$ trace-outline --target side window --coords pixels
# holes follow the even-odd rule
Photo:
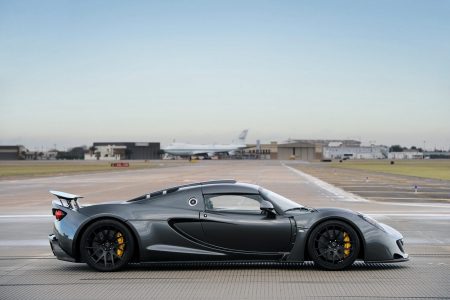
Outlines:
[[[215,211],[244,212],[253,212],[260,213],[260,203],[261,199],[259,195],[241,195],[225,194],[220,195],[204,195],[205,202],[205,206],[207,210]]]

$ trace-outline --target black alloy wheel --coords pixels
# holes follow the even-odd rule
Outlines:
[[[99,271],[114,271],[118,270],[126,265],[132,257],[134,249],[133,237],[129,229],[123,223],[113,220],[101,220],[90,225],[84,232],[81,239],[80,248],[81,257],[89,266]]]
[[[308,253],[315,264],[322,268],[329,270],[341,270],[346,268],[353,264],[357,257],[360,250],[360,242],[357,233],[351,226],[344,222],[336,220],[331,220],[318,225],[311,233],[308,243]]]

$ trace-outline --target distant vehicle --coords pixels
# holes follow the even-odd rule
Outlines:
[[[52,211],[55,218],[53,233],[49,235],[50,244],[54,254],[58,259],[75,262],[84,262],[98,271],[115,271],[132,262],[227,261],[245,261],[300,262],[311,260],[324,269],[339,270],[348,267],[358,258],[367,262],[399,262],[408,260],[408,254],[404,252],[402,235],[392,228],[360,213],[338,208],[308,208],[261,187],[229,180],[219,180],[178,186],[140,196],[124,202],[113,202],[82,207],[77,200],[82,197],[62,192],[50,191],[60,199],[52,202]]]
[[[246,138],[248,131],[248,129],[242,131],[238,138],[237,143],[225,144],[207,144],[203,145],[199,144],[173,143],[162,150],[169,155],[187,157],[194,156],[202,156],[206,158],[210,158],[217,154],[222,154],[235,155],[236,151],[243,149],[247,147],[245,143]]]

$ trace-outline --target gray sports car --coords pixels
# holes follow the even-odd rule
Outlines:
[[[271,191],[255,185],[237,182],[233,180],[218,180],[178,186],[151,193],[123,202],[113,202],[81,207],[77,200],[82,197],[62,192],[50,191],[60,199],[53,201],[54,231],[49,237],[51,248],[58,259],[75,262],[84,262],[98,271],[115,271],[132,262],[221,261],[251,261],[300,262],[311,260],[320,267],[331,270],[339,270],[348,267],[358,258],[367,262],[399,262],[409,260],[404,250],[402,236],[399,232],[362,214],[348,210],[333,208],[311,208],[303,206]]]

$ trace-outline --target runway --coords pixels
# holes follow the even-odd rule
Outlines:
[[[382,201],[377,201],[375,187],[369,197],[353,194],[317,177],[296,172],[295,163],[274,161],[202,161],[197,163],[168,168],[142,170],[0,181],[0,299],[92,299],[96,298],[123,299],[153,298],[162,299],[250,299],[297,298],[335,299],[362,298],[393,299],[408,298],[447,299],[450,295],[450,205],[445,202],[397,201],[384,195]],[[52,226],[51,205],[52,197],[47,190],[60,190],[85,196],[80,202],[90,204],[114,200],[126,200],[148,192],[179,184],[223,178],[230,178],[261,185],[307,206],[318,207],[342,207],[365,213],[399,230],[405,236],[405,249],[412,256],[409,262],[397,264],[366,264],[359,262],[347,271],[332,272],[318,270],[311,263],[297,264],[245,264],[132,265],[124,271],[115,273],[102,273],[94,272],[84,264],[75,264],[56,260],[51,253],[47,238]],[[377,188],[384,185],[373,183]]]

